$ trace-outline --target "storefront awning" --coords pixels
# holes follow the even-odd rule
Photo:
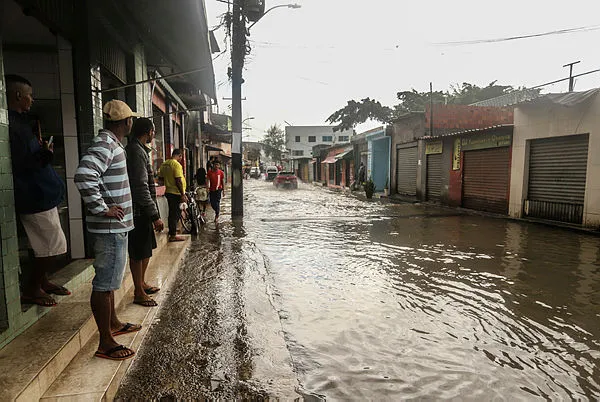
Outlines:
[[[216,101],[216,93],[209,32],[204,2],[192,0],[173,0],[166,2],[149,2],[145,0],[130,0],[126,2],[119,2],[117,6],[127,8],[132,19],[132,26],[143,36],[148,65],[157,67],[163,75],[173,72],[182,72],[200,69],[202,70],[168,82],[175,86],[178,81],[187,81]]]
[[[206,145],[205,148],[206,151],[217,151],[222,152],[223,150],[223,149],[210,145]]]
[[[336,162],[336,158],[335,155],[331,155],[333,156],[328,156],[328,157],[320,163],[324,164],[329,164],[334,163]]]
[[[350,155],[353,151],[353,149],[349,149],[335,156],[335,159],[338,160],[342,159]]]

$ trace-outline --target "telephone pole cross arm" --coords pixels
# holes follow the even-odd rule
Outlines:
[[[563,67],[569,67],[569,92],[573,92],[574,90],[574,84],[573,69],[573,65],[580,63],[580,61],[576,61],[576,62],[569,63],[564,65]]]

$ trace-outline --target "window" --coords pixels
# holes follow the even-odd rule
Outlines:
[[[333,137],[331,136],[323,136],[322,139],[323,142],[331,142],[333,141]]]
[[[302,156],[304,155],[304,151],[302,150],[293,150],[292,152],[292,156]]]
[[[316,142],[316,136],[309,136],[308,138],[308,142],[314,142],[312,143]]]
[[[338,139],[341,142],[348,142],[349,140],[349,136],[339,136]]]
[[[299,136],[295,136],[295,142],[301,142],[301,137]]]

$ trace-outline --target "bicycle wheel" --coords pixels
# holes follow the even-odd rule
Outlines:
[[[190,217],[190,215],[188,211],[183,211],[182,209],[181,213],[180,220],[182,227],[183,228],[185,232],[190,233],[192,230],[192,223]]]
[[[195,207],[194,204],[190,204],[188,209],[189,215],[190,228],[190,232],[193,236],[198,234],[198,229],[199,227],[197,219],[197,212]]]
[[[196,204],[194,208],[195,212],[194,216],[194,220],[197,230],[198,232],[202,226],[203,228],[204,223],[205,223],[202,218],[200,210],[197,204]]]

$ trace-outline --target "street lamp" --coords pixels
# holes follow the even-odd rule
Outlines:
[[[269,12],[277,8],[288,7],[286,8],[294,9],[298,9],[302,7],[300,4],[294,3],[296,4],[289,4],[279,5],[272,7],[264,12],[260,18],[254,22],[248,27],[248,31],[258,22]]]

